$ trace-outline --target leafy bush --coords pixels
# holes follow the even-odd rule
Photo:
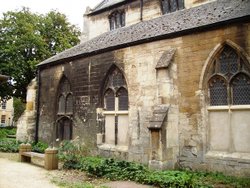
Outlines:
[[[15,153],[18,152],[19,148],[19,146],[21,143],[22,142],[18,142],[14,139],[7,138],[4,138],[0,139],[0,151],[3,152],[11,152]]]
[[[16,141],[16,139],[11,138],[7,138],[7,135],[15,135],[16,133],[16,128],[10,127],[6,127],[4,128],[0,128],[0,151],[3,152],[18,152],[19,148],[19,145],[22,143],[18,141]],[[44,153],[45,149],[48,148],[48,144],[47,144],[43,142],[39,141],[38,143],[33,142],[32,145],[32,151],[42,153]]]
[[[70,141],[64,141],[60,144],[58,156],[60,160],[64,162],[64,168],[71,169],[80,169],[81,167],[79,166],[80,161],[83,156],[87,156],[89,153],[89,149],[83,145],[79,144],[81,143],[76,140]]]
[[[40,141],[36,143],[34,142],[30,145],[32,145],[32,151],[34,152],[43,153],[46,151],[44,150],[48,148],[48,144]]]
[[[15,135],[16,133],[16,128],[10,127],[3,127],[5,128],[0,128],[0,139],[8,137],[6,136],[8,135]]]
[[[219,185],[223,184],[235,187],[250,187],[250,180],[248,179],[232,177],[226,176],[220,173],[195,172],[187,171],[157,171],[148,169],[147,167],[141,164],[130,162],[112,159],[107,159],[99,157],[86,157],[89,151],[84,147],[71,141],[66,141],[61,144],[59,151],[59,157],[64,163],[63,167],[67,169],[76,169],[84,171],[91,175],[102,177],[113,180],[123,180],[136,181],[136,182],[155,186],[164,188],[165,187],[186,187],[188,188],[199,187],[207,188],[212,187],[217,184]]]

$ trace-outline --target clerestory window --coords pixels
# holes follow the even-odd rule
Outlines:
[[[121,10],[123,11],[115,11],[110,14],[109,19],[110,26],[110,30],[112,30],[122,27],[126,26],[125,25],[125,11]]]
[[[177,11],[178,10],[184,9],[184,0],[162,0],[162,10],[163,14],[165,14]]]

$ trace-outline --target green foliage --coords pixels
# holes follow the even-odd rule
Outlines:
[[[131,162],[123,161],[112,159],[106,159],[98,157],[83,157],[78,153],[72,151],[76,150],[74,144],[68,142],[64,145],[62,145],[64,151],[68,151],[60,155],[63,160],[64,164],[64,168],[71,169],[76,169],[84,171],[91,175],[99,177],[103,177],[112,180],[124,180],[135,181],[139,183],[151,185],[164,188],[167,187],[178,188],[176,187],[197,188],[195,187],[204,188],[209,188],[216,184],[220,185],[224,185],[236,187],[250,187],[250,180],[242,178],[230,177],[224,175],[220,173],[193,172],[189,171],[155,171],[149,169],[143,165]]]
[[[71,169],[78,169],[80,168],[79,163],[80,159],[84,156],[87,156],[89,153],[89,149],[76,140],[74,141],[64,141],[60,144],[58,157],[59,157],[60,160],[64,162],[64,168]]]
[[[25,108],[25,102],[24,104],[20,98],[14,98],[13,107],[14,105],[14,114],[13,121],[14,121],[16,122],[22,114],[24,112]]]
[[[6,136],[8,135],[15,135],[16,133],[16,128],[10,127],[3,127],[5,128],[0,128],[0,139],[8,137]]]
[[[21,143],[16,141],[15,139],[7,138],[3,138],[1,139],[0,140],[0,151],[3,152],[7,152],[14,153],[18,152],[19,148],[19,146]]]
[[[10,127],[6,127],[4,128],[0,128],[0,151],[3,152],[14,152],[12,153],[18,152],[20,142],[16,142],[16,140],[11,138],[7,138],[7,135],[15,135],[16,133],[16,128]]]
[[[30,145],[32,145],[32,151],[35,152],[41,153],[45,153],[45,149],[49,148],[48,147],[48,144],[40,141],[36,143],[34,142]]]
[[[3,152],[14,152],[12,153],[18,152],[19,148],[19,145],[22,143],[15,140],[17,139],[7,138],[7,135],[15,135],[16,133],[16,128],[10,127],[6,127],[4,128],[0,128],[0,151]],[[36,143],[35,142],[31,143],[32,147],[32,151],[42,153],[44,153],[46,148],[48,148],[48,144],[40,141]]]
[[[36,14],[31,12],[26,8],[24,8],[20,11],[9,11],[4,14],[2,19],[0,19],[0,60],[1,64],[0,69],[0,73],[6,75],[11,76],[11,81],[0,85],[0,96],[4,97],[11,96],[20,97],[24,102],[26,98],[26,89],[31,80],[36,76],[36,65],[40,62],[58,53],[79,43],[79,38],[80,33],[79,29],[69,23],[65,15],[55,11],[52,11],[45,15]]]
[[[187,171],[157,171],[148,169],[147,167],[141,164],[113,159],[107,159],[99,157],[87,157],[89,151],[87,151],[85,147],[81,147],[80,143],[76,144],[71,141],[64,141],[61,145],[59,149],[59,157],[64,163],[64,168],[69,169],[76,169],[87,172],[88,174],[93,175],[97,177],[103,177],[112,180],[124,180],[133,181],[144,184],[152,185],[163,188],[167,187],[174,188],[180,187],[193,188],[209,188],[214,186],[212,185],[223,185],[237,187],[250,187],[250,180],[242,178],[230,177],[224,175],[220,173],[195,172]]]

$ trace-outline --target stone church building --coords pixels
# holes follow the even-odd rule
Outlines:
[[[56,55],[38,64],[38,89],[36,125],[35,138],[53,144],[56,139],[63,140],[70,140],[79,137],[80,141],[100,155],[148,164],[152,168],[164,169],[183,168],[220,171],[236,175],[250,175],[250,0],[104,0],[93,9],[87,9],[84,18],[84,30],[81,44]]]

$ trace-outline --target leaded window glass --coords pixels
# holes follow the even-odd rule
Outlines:
[[[115,72],[113,76],[113,85],[114,87],[118,87],[124,85],[124,78],[121,72]]]
[[[224,79],[219,77],[215,77],[213,78],[212,78],[209,85],[210,97],[210,105],[216,106],[221,105],[227,105],[227,86]]]
[[[64,114],[65,112],[65,98],[62,94],[59,98],[58,105],[58,114]]]
[[[234,77],[232,81],[232,92],[233,104],[236,105],[250,104],[250,79],[247,75],[243,74],[239,74]]]
[[[110,89],[108,89],[105,94],[105,104],[106,110],[111,111],[115,110],[115,99],[114,92]]]
[[[72,94],[68,94],[67,98],[66,99],[66,113],[68,114],[72,114],[73,112],[73,98]]]
[[[119,110],[128,110],[128,93],[126,89],[125,88],[121,88],[118,92],[119,106]]]
[[[250,75],[249,66],[242,58],[236,50],[229,46],[225,45],[221,52],[218,54],[218,58],[212,63],[209,71],[210,77],[208,84],[209,93],[210,97],[210,105],[214,106],[225,105],[243,105],[250,104]]]
[[[104,105],[105,109],[110,111],[119,110],[128,110],[128,95],[126,81],[124,77],[122,72],[117,68],[114,68],[110,73],[106,79],[105,86],[104,101]],[[118,104],[115,103],[119,102],[118,103]],[[118,98],[117,100],[115,99]]]
[[[71,92],[71,88],[69,80],[65,77],[62,77],[62,78],[59,85],[58,90],[58,115],[73,114],[73,97]]]
[[[238,65],[239,65],[238,61],[238,57],[237,53],[231,48],[232,47],[226,46],[222,52],[219,59],[220,69],[220,73],[227,75],[229,78],[234,72],[235,74],[238,70]]]

